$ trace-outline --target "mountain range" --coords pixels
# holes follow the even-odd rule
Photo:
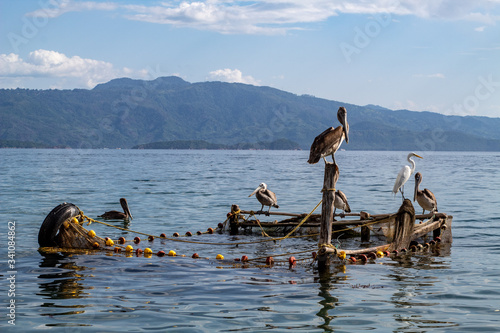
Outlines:
[[[90,90],[84,89],[64,90],[0,89],[0,147],[141,148],[163,148],[190,147],[206,149],[298,149],[309,149],[314,137],[330,126],[339,126],[336,115],[339,106],[346,106],[350,144],[343,144],[342,148],[354,150],[445,150],[500,151],[500,118],[493,118],[474,116],[448,116],[437,113],[402,110],[395,111],[374,105],[361,106],[318,98],[308,95],[298,95],[269,87],[237,83],[209,82],[189,83],[178,77],[159,77],[150,81],[125,78],[117,79],[101,84]]]

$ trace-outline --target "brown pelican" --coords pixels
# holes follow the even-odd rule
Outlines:
[[[106,219],[133,219],[133,218],[129,209],[127,201],[125,198],[120,198],[120,203],[123,209],[123,213],[115,210],[106,212],[98,217],[100,217]]]
[[[434,195],[430,190],[426,188],[423,190],[419,190],[419,186],[422,180],[422,176],[420,172],[415,173],[415,182],[414,199],[413,201],[417,200],[418,204],[423,208],[423,215],[427,209],[429,212],[437,211],[437,201]]]
[[[343,213],[350,213],[351,211],[350,207],[348,203],[346,195],[340,190],[337,190],[335,193],[334,208],[334,215],[337,208],[343,210]]]
[[[340,107],[337,113],[337,118],[342,125],[335,128],[331,127],[327,129],[316,137],[313,142],[310,149],[310,155],[307,163],[314,164],[320,160],[321,156],[327,164],[325,156],[331,155],[334,163],[336,165],[334,153],[338,150],[344,139],[348,144],[349,140],[348,136],[349,126],[346,119],[347,115],[345,107]]]
[[[393,193],[397,195],[398,189],[401,193],[404,201],[405,198],[404,195],[404,185],[410,177],[411,175],[415,170],[415,162],[410,158],[414,156],[422,159],[424,158],[414,153],[409,153],[407,157],[408,162],[410,162],[411,166],[412,167],[405,165],[400,171],[396,179],[393,189]]]
[[[256,196],[257,200],[261,203],[262,207],[261,208],[261,213],[263,210],[264,206],[269,206],[269,208],[267,213],[268,215],[271,207],[272,206],[278,208],[277,199],[275,193],[267,189],[267,185],[265,183],[261,183],[249,196],[250,198],[254,193]]]

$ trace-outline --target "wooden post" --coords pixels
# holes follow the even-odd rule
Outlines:
[[[361,242],[369,242],[370,240],[370,228],[367,226],[362,226],[361,229]]]
[[[408,249],[409,246],[412,239],[414,226],[415,222],[415,211],[413,205],[409,199],[405,199],[398,212],[395,219],[395,229],[393,241],[389,247],[389,251],[400,250],[404,248]]]
[[[322,204],[322,209],[320,223],[320,231],[318,243],[320,247],[317,259],[318,259],[318,264],[320,268],[325,267],[328,263],[328,254],[324,245],[331,245],[332,227],[334,206],[335,194],[335,188],[339,175],[339,170],[337,165],[332,163],[326,163],[325,166],[324,178]]]
[[[231,211],[229,219],[230,234],[233,235],[234,235],[238,234],[238,230],[239,226],[238,227],[239,214],[240,210],[238,205],[233,204],[231,207]]]
[[[441,234],[440,232],[441,243],[444,243],[451,244],[453,240],[452,235],[452,230],[451,226],[452,222],[452,216],[448,216],[447,215],[445,224],[441,227]]]

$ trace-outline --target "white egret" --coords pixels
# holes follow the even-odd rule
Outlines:
[[[397,195],[398,189],[401,193],[404,201],[405,198],[404,195],[404,184],[407,182],[411,175],[415,170],[415,162],[410,158],[413,157],[417,157],[422,159],[424,158],[414,153],[409,153],[407,157],[408,162],[411,164],[411,167],[406,165],[401,169],[397,176],[393,189],[393,193]]]

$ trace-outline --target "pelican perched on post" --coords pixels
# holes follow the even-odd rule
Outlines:
[[[414,156],[422,159],[424,158],[414,153],[409,153],[407,157],[408,162],[411,164],[411,167],[406,165],[400,170],[396,179],[393,189],[393,193],[397,195],[398,189],[401,193],[404,201],[405,198],[404,195],[404,185],[410,177],[411,175],[415,170],[415,162],[410,158]]]
[[[264,207],[265,206],[269,206],[269,208],[267,214],[268,216],[271,206],[278,208],[277,199],[275,193],[267,189],[267,185],[265,183],[261,183],[249,196],[250,197],[255,194],[257,199],[261,204],[262,205],[261,210],[262,212]]]
[[[420,172],[415,173],[415,184],[414,197],[413,201],[417,200],[418,204],[423,208],[423,215],[427,209],[429,212],[437,211],[437,201],[434,195],[431,191],[426,188],[423,190],[419,190],[419,186],[422,181],[422,176]]]
[[[106,212],[98,217],[100,217],[106,219],[133,219],[132,215],[129,209],[127,201],[125,198],[120,198],[120,203],[123,209],[123,212],[121,212],[114,210]]]
[[[338,150],[344,139],[348,144],[349,140],[348,136],[349,130],[349,126],[347,122],[347,112],[345,107],[340,107],[337,113],[337,117],[342,126],[339,126],[335,128],[331,127],[327,129],[316,137],[313,142],[310,149],[310,155],[307,163],[314,164],[320,160],[321,156],[327,164],[325,156],[331,155],[334,163],[336,165],[334,153]]]
[[[337,208],[343,210],[343,213],[350,213],[351,211],[350,207],[348,203],[346,195],[340,190],[335,191],[334,209],[334,215],[335,217],[335,212]]]

